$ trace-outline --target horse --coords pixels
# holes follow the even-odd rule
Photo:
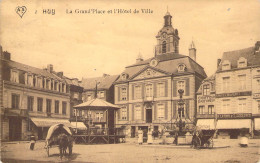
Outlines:
[[[67,148],[69,148],[69,156],[71,156],[72,152],[73,142],[73,138],[70,136],[63,133],[59,135],[58,138],[58,142],[60,153],[60,157],[62,161],[63,154],[65,157],[66,153]]]

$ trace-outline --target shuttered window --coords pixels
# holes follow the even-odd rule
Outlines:
[[[43,110],[43,99],[41,98],[37,98],[37,111],[42,112]]]
[[[17,94],[12,94],[12,108],[15,109],[19,109],[20,96]]]
[[[157,92],[159,98],[160,97],[166,96],[165,95],[165,83],[159,83],[157,84],[157,88],[158,94]]]
[[[135,120],[141,120],[142,119],[142,115],[141,106],[139,105],[135,105],[134,116],[135,116]]]
[[[160,119],[164,119],[165,117],[165,105],[163,104],[157,104],[157,111],[158,109],[157,114],[157,118]]]

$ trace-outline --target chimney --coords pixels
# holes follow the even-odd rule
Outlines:
[[[136,63],[138,63],[142,61],[143,61],[142,55],[139,53],[137,60],[136,58]]]
[[[7,60],[11,60],[11,55],[8,51],[4,51],[3,53],[3,57],[2,55],[3,59]]]
[[[196,61],[196,50],[193,40],[191,44],[190,43],[189,53],[189,57],[195,61]]]
[[[52,64],[48,64],[47,67],[48,72],[53,72],[53,65]]]
[[[57,77],[58,75],[61,79],[63,76],[63,72],[57,72]]]
[[[217,59],[217,69],[220,64],[221,60],[221,59]]]

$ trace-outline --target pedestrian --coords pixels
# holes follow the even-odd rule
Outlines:
[[[36,140],[34,135],[31,135],[30,138],[30,150],[34,150],[34,145],[35,147]]]
[[[142,145],[143,141],[143,130],[142,132],[141,128],[139,128],[138,133],[138,141],[139,145]]]
[[[153,143],[152,132],[151,128],[149,128],[148,134],[148,138],[147,142],[148,144],[152,144]]]

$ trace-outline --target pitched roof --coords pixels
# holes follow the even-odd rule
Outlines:
[[[10,60],[3,60],[3,63],[4,67],[15,68],[19,70],[27,72],[31,72],[31,73],[46,77],[47,77],[61,81],[65,81],[64,80],[53,73],[51,73],[48,71],[47,70],[34,67],[27,65],[17,62]]]
[[[145,69],[147,68],[145,67],[150,67],[149,64],[152,59],[155,58],[158,60],[158,64],[155,68],[171,74],[176,74],[178,73],[177,68],[178,65],[182,63],[186,65],[187,71],[186,69],[185,73],[198,73],[203,76],[205,77],[207,76],[205,72],[203,67],[202,67],[197,63],[189,57],[181,54],[172,53],[168,53],[168,54],[159,55],[155,57],[145,60],[133,65],[125,67],[124,73],[128,74],[130,79],[131,77],[135,76],[134,75]],[[117,81],[121,81],[120,77]]]
[[[243,58],[247,59],[247,66],[253,66],[260,65],[260,54],[256,53],[255,52],[255,47],[251,47],[247,48],[233,51],[225,52],[223,53],[220,65],[218,66],[218,70],[216,71],[221,71],[221,69],[223,61],[227,60],[230,61],[231,65],[231,69],[236,68],[237,68],[237,61],[238,61],[240,57],[245,57]]]
[[[88,101],[72,107],[77,108],[81,108],[96,109],[118,109],[120,108],[116,105],[110,103],[106,101],[101,99],[96,98]]]
[[[98,89],[108,89],[112,86],[113,82],[117,79],[119,75],[103,75],[102,77],[88,78],[82,78],[82,81],[81,86],[85,88],[83,89],[89,89],[91,90],[96,88],[96,82],[99,82],[98,87]]]

